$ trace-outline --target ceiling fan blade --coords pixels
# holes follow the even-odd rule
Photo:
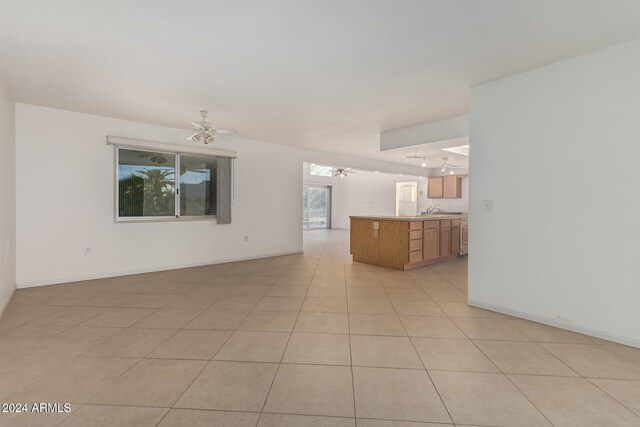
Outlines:
[[[216,129],[216,133],[221,134],[236,134],[238,133],[237,130],[233,129]]]

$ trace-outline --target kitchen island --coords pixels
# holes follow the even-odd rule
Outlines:
[[[350,243],[350,251],[354,261],[401,270],[408,270],[451,260],[466,252],[466,214],[436,214],[419,216],[351,216]]]

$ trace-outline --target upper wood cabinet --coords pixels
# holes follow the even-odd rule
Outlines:
[[[462,194],[461,188],[462,184],[462,177],[454,175],[444,176],[444,198],[461,198]]]
[[[462,176],[454,175],[450,175],[442,177],[428,177],[428,199],[447,198],[462,198]]]
[[[444,194],[444,184],[443,177],[428,177],[428,198],[430,199],[439,198],[443,198]]]

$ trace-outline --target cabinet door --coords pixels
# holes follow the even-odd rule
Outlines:
[[[461,177],[455,176],[445,176],[443,179],[443,187],[444,198],[461,198]]]
[[[447,256],[451,254],[451,228],[440,228],[440,257]]]
[[[455,254],[459,254],[461,248],[460,244],[461,240],[461,227],[459,226],[453,226],[451,232],[451,253]]]
[[[423,233],[423,260],[429,260],[437,258],[440,256],[440,229],[426,229]]]
[[[439,198],[443,198],[443,177],[428,177],[428,198],[430,199]]]

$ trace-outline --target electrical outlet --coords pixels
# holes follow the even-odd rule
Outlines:
[[[490,199],[485,199],[484,202],[484,211],[491,212],[493,208],[492,207],[492,200]]]
[[[85,247],[83,253],[85,256],[89,256],[92,255],[92,248],[90,247]]]
[[[248,242],[249,238],[246,234],[244,237],[244,241],[247,242]]]

